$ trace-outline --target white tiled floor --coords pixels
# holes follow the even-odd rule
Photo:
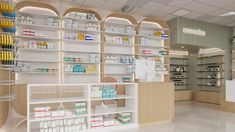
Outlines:
[[[215,105],[210,105],[201,103],[189,102],[178,102],[180,103],[176,103],[176,109],[175,120],[171,123],[155,125],[156,126],[151,126],[143,128],[130,130],[124,130],[118,132],[172,132],[235,132],[235,113],[231,113],[225,112],[219,110],[219,106]]]

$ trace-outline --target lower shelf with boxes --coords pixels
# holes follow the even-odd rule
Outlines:
[[[72,132],[88,130],[99,130],[100,128],[109,130],[115,130],[129,128],[133,128],[138,127],[137,108],[137,88],[135,83],[96,83],[92,84],[31,84],[27,85],[28,97],[29,98],[27,104],[28,105],[27,132]]]

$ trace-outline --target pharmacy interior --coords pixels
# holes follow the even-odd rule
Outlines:
[[[0,9],[1,13],[1,20],[0,25],[1,29],[0,42],[1,46],[0,93],[0,131],[33,132],[59,132],[115,130],[140,127],[147,124],[171,121],[174,117],[174,84],[170,80],[170,60],[169,56],[170,40],[170,30],[166,21],[156,18],[145,18],[137,21],[135,17],[127,14],[110,12],[108,15],[102,15],[90,8],[80,8],[64,4],[61,8],[61,5],[51,4],[43,2],[23,1],[17,2],[5,1],[1,1]],[[164,104],[161,102],[164,98]]]

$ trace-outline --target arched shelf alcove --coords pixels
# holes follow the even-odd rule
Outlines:
[[[141,21],[138,23],[139,27],[139,35],[138,42],[139,44],[136,49],[137,58],[148,59],[155,61],[155,71],[156,73],[154,78],[153,79],[152,77],[153,81],[160,82],[169,82],[170,80],[169,71],[170,73],[170,67],[169,50],[169,46],[170,42],[169,35],[170,33],[168,25],[166,21],[157,18],[153,18],[149,17],[151,18],[146,18]]]
[[[72,7],[68,9],[63,13],[62,24],[62,48],[63,54],[62,58],[75,58],[81,60],[78,62],[74,61],[70,62],[66,62],[66,59],[62,64],[62,77],[63,75],[62,83],[96,83],[100,82],[100,46],[102,38],[101,33],[101,23],[102,19],[100,15],[96,11],[89,9]],[[70,67],[77,68],[75,64],[79,64],[81,68],[87,69],[81,73],[83,74],[77,74],[78,72],[68,69],[72,69]]]
[[[109,15],[103,20],[102,28],[103,30],[103,39],[104,43],[103,43],[101,51],[102,55],[102,67],[101,71],[102,79],[103,82],[107,82],[110,80],[116,80],[116,82],[133,82],[135,81],[134,76],[134,66],[135,50],[137,35],[137,22],[135,18],[134,17],[127,14],[117,13],[113,13]]]

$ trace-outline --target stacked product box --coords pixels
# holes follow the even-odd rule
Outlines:
[[[87,114],[87,107],[85,102],[76,102],[78,103],[74,103],[76,114],[78,116],[84,115]]]
[[[129,124],[131,120],[131,114],[129,113],[120,113],[118,116],[118,120],[124,125]]]

